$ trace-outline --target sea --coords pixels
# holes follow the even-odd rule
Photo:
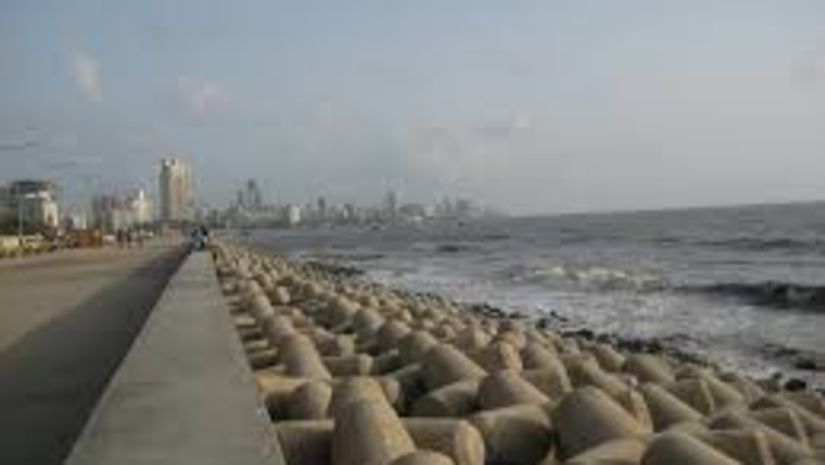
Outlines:
[[[361,278],[412,291],[436,292],[466,303],[484,303],[536,319],[549,317],[566,332],[582,329],[629,338],[654,339],[686,353],[707,358],[724,369],[744,371],[758,377],[774,376],[793,377],[815,386],[825,385],[822,363],[825,358],[825,203],[801,203],[793,204],[549,216],[492,218],[467,221],[448,220],[377,229],[349,227],[249,231],[245,238],[257,246],[295,258],[320,260],[363,270]]]

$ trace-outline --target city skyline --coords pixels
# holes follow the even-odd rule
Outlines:
[[[516,6],[497,2],[421,2],[384,5],[250,2],[233,8],[219,2],[167,4],[163,1],[120,7],[91,2],[4,2],[0,17],[0,173],[4,181],[19,178],[52,178],[65,188],[65,197],[86,200],[96,191],[154,186],[153,165],[164,153],[183,152],[198,169],[199,200],[221,206],[250,175],[282,197],[299,201],[320,192],[363,203],[395,188],[411,198],[467,197],[516,213],[550,213],[813,200],[824,199],[825,139],[825,4],[814,1],[701,2],[683,3],[641,2],[527,2]]]

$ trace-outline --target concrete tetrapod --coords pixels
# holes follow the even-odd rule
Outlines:
[[[481,409],[486,410],[520,404],[546,404],[551,400],[537,388],[525,380],[517,372],[506,370],[490,374],[481,381],[478,392],[478,402]]]
[[[751,417],[764,424],[781,432],[798,441],[806,447],[810,446],[805,427],[800,419],[793,410],[782,407],[768,408],[751,411]]]
[[[220,276],[234,308],[230,309],[251,364],[260,367],[281,363],[256,373],[274,418],[320,417],[331,387],[333,393],[352,388],[342,376],[371,374],[371,386],[343,396],[347,401],[327,406],[327,415],[360,403],[391,403],[397,412],[408,412],[431,415],[470,415],[485,445],[490,464],[523,461],[522,454],[546,440],[546,465],[565,459],[570,463],[606,465],[637,460],[641,442],[665,436],[651,434],[652,430],[686,434],[712,450],[747,465],[803,465],[825,455],[825,401],[813,392],[784,393],[779,384],[761,381],[668,357],[620,350],[605,340],[581,336],[564,336],[490,309],[471,308],[437,296],[388,289],[382,285],[353,281],[317,266],[249,253],[241,249],[221,247],[215,253]],[[558,419],[576,394],[571,387],[603,390],[601,400],[607,400],[607,416],[586,402],[573,409],[572,421]],[[315,354],[287,364],[293,342],[302,335],[310,338]],[[510,420],[516,411],[530,420],[517,429],[483,422],[503,415]],[[359,355],[320,361],[333,378],[311,373],[318,356]],[[440,452],[462,465],[456,454],[419,444],[419,449]],[[273,295],[280,286],[289,294],[287,300]],[[515,405],[472,414],[478,409],[510,404]],[[559,431],[551,431],[547,415],[551,415]],[[426,454],[407,454],[420,462]],[[446,432],[434,435],[438,439],[453,437]],[[422,419],[453,423],[458,419]],[[559,449],[547,454],[557,441]]]
[[[766,391],[750,380],[739,374],[733,373],[723,375],[722,380],[726,382],[738,391],[744,398],[745,402],[749,404],[767,395]]]
[[[323,357],[335,357],[353,355],[355,354],[355,344],[354,337],[351,335],[329,333],[325,331],[326,334],[316,334],[314,341],[319,352]]]
[[[480,378],[486,375],[486,371],[454,347],[446,344],[439,344],[428,350],[421,361],[421,365],[427,385],[431,389],[436,389],[443,386],[467,379]]]
[[[480,380],[476,378],[456,382],[431,391],[415,401],[412,406],[412,411],[415,416],[446,417],[458,417],[468,415],[477,409]]]
[[[268,298],[261,292],[259,293],[254,291],[250,293],[250,299],[249,310],[251,314],[259,323],[269,318],[275,317],[275,311]]]
[[[641,424],[601,390],[593,387],[584,387],[576,390],[564,397],[558,407],[553,413],[553,420],[558,430],[561,449],[565,457],[572,457],[586,450],[609,440],[637,436],[648,432]]]
[[[652,440],[641,461],[641,465],[741,465],[739,462],[695,438],[685,433],[669,432],[661,435]]]
[[[688,433],[745,465],[775,465],[776,462],[771,451],[765,435],[760,431],[752,429],[743,429],[739,430],[707,431],[697,431]]]
[[[685,421],[700,421],[702,418],[702,414],[694,409],[674,395],[670,393],[659,385],[651,383],[646,383],[639,387],[639,389],[643,396],[646,404],[650,413],[655,431],[661,431],[674,424]]]
[[[420,450],[405,455],[391,462],[391,465],[454,465],[454,462],[448,456],[434,451],[424,450]]]
[[[817,407],[814,403],[812,410],[798,403],[787,400],[784,396],[774,395],[764,397],[753,403],[750,408],[758,410],[782,407],[793,411],[803,424],[807,432],[812,435],[821,435],[825,434],[825,416],[817,413]]]
[[[741,406],[745,404],[745,397],[731,385],[723,381],[713,374],[706,371],[699,372],[699,378],[707,383],[708,388],[713,398],[716,408],[722,408],[730,406]]]
[[[351,355],[330,357],[323,357],[322,360],[329,372],[335,377],[352,376],[363,376],[368,375],[372,372],[373,364],[373,358],[365,354],[355,354]]]
[[[472,352],[481,349],[489,344],[491,337],[477,326],[469,326],[456,335],[455,342],[456,347],[465,352]]]
[[[485,450],[484,441],[478,430],[468,421],[457,419],[425,418],[402,418],[402,423],[419,449],[426,449],[439,452],[448,456],[458,465],[485,465]]]
[[[535,405],[517,405],[477,413],[469,417],[469,421],[478,429],[484,439],[488,465],[531,465],[536,463],[546,456],[552,445],[552,430],[550,418],[542,407]]]
[[[813,392],[799,391],[801,392],[788,392],[782,393],[776,396],[778,402],[790,402],[802,408],[811,414],[815,415],[821,419],[825,420],[825,399]]]
[[[281,286],[277,286],[269,293],[269,297],[272,302],[277,305],[288,305],[291,301],[290,294],[286,287]]]
[[[385,390],[377,379],[366,377],[354,377],[342,379],[335,383],[333,389],[333,394],[330,405],[329,410],[332,417],[337,418],[339,411],[344,408],[347,404],[365,400],[386,402],[388,405],[392,405],[392,400],[388,398]]]
[[[274,430],[287,465],[329,465],[331,461],[332,436],[334,428],[334,420],[311,420],[307,421],[283,421],[274,423]]]
[[[639,438],[622,438],[608,441],[587,450],[564,462],[565,465],[638,465],[647,447],[647,443],[643,440]]]
[[[646,402],[641,393],[634,389],[629,388],[624,391],[616,394],[611,397],[634,418],[638,421],[643,428],[648,432],[653,432],[653,422]]]
[[[620,372],[626,361],[626,357],[617,351],[611,346],[607,344],[595,343],[590,351],[597,360],[601,368],[609,372]]]
[[[375,338],[376,346],[379,351],[387,351],[397,346],[399,341],[405,336],[411,332],[409,326],[404,323],[397,320],[390,320],[383,324],[376,334]]]
[[[374,309],[370,308],[362,308],[356,312],[352,319],[352,325],[355,331],[358,341],[364,341],[372,339],[384,323],[385,321],[383,317]]]
[[[531,341],[522,349],[521,354],[524,369],[537,369],[554,368],[559,364],[558,355],[554,348],[540,344],[540,343]]]
[[[276,372],[271,369],[266,369],[255,372],[255,377],[258,388],[264,398],[264,402],[271,416],[278,418],[282,418],[288,416],[287,407],[290,394],[309,380],[305,378],[294,378],[283,376],[283,374]]]
[[[403,367],[404,363],[399,354],[398,355],[398,350],[393,349],[393,350],[386,351],[375,357],[372,369],[372,374],[385,374],[399,369]]]
[[[276,349],[269,348],[262,350],[247,353],[249,364],[253,370],[258,370],[274,366],[277,362],[278,358],[278,353]]]
[[[535,386],[546,395],[556,401],[572,390],[572,385],[563,366],[560,362],[556,362],[555,366],[536,369],[525,370],[521,372],[521,376],[526,380]]]
[[[305,420],[322,419],[327,417],[332,395],[332,388],[328,383],[320,381],[310,381],[305,383],[290,394],[287,408],[288,418],[296,420]]]
[[[497,335],[494,337],[494,341],[501,341],[508,342],[520,350],[524,348],[527,344],[527,338],[523,330],[517,328],[507,329],[508,323],[513,321],[511,320],[502,320],[501,324],[501,328]]]
[[[720,412],[710,419],[710,426],[714,429],[756,429],[764,434],[774,457],[778,465],[792,465],[799,461],[812,457],[812,451],[800,442],[789,436],[752,418],[746,413],[733,408],[729,408]]]
[[[328,380],[332,378],[330,373],[324,364],[313,342],[306,336],[298,334],[294,334],[283,338],[279,347],[280,352],[279,357],[281,362],[284,364],[286,373],[291,376],[304,377],[313,379]]]
[[[628,385],[620,378],[616,375],[605,371],[600,368],[595,360],[591,357],[584,358],[568,358],[565,364],[567,372],[572,382],[573,386],[577,388],[589,386],[597,387],[612,397],[624,394],[628,389]]]
[[[419,364],[410,364],[400,369],[386,374],[383,378],[393,380],[397,382],[402,390],[405,401],[410,402],[420,398],[426,391],[426,386],[422,372]]]
[[[409,333],[398,341],[398,348],[401,359],[407,364],[419,362],[430,349],[436,346],[438,342],[429,332],[421,330],[417,330]]]
[[[274,315],[263,320],[261,324],[263,333],[273,347],[278,348],[283,339],[298,333],[297,332],[292,322],[288,317],[281,315]]]
[[[490,372],[505,370],[521,371],[523,368],[522,361],[519,353],[513,345],[509,343],[499,341],[489,345],[479,350],[474,359],[482,368]]]
[[[711,415],[716,409],[716,404],[707,384],[704,380],[692,378],[694,379],[683,379],[673,383],[668,384],[664,386],[667,390],[704,415]]]
[[[665,384],[675,381],[675,376],[662,358],[651,354],[632,354],[627,357],[622,370],[636,376],[640,382],[647,382],[659,384]]]
[[[335,410],[335,425],[332,441],[332,465],[385,465],[403,456],[416,450],[414,443],[394,411],[385,400],[360,400],[346,403]]]

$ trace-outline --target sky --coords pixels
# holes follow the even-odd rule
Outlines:
[[[398,191],[403,200],[430,203],[444,196],[463,196],[518,214],[638,209],[825,199],[825,2],[818,0],[575,0],[499,1],[473,0],[187,1],[149,0],[139,2],[0,0],[0,181],[32,176],[58,179],[65,198],[80,202],[96,191],[143,187],[155,192],[159,159],[174,153],[193,164],[199,202],[223,207],[246,179],[257,178],[270,202],[303,202],[324,194],[332,202],[377,203],[389,188]]]

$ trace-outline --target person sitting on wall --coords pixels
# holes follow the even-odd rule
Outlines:
[[[208,231],[205,226],[199,225],[194,228],[191,233],[192,242],[194,250],[203,250],[205,249],[208,237]]]

